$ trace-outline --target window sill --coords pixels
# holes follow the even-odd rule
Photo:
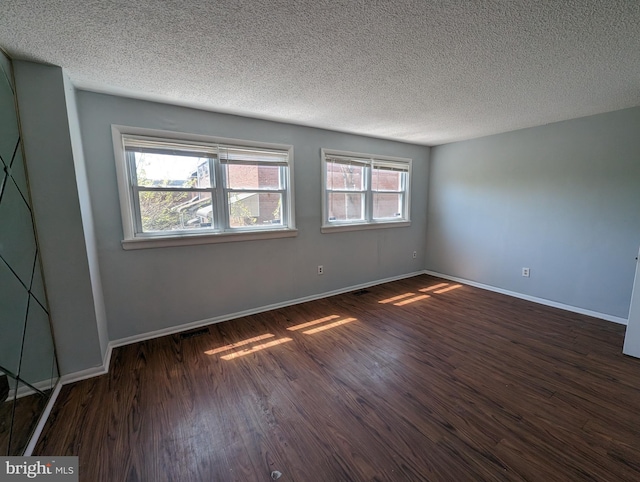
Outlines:
[[[297,236],[297,229],[283,229],[260,232],[236,232],[197,234],[166,236],[144,237],[130,239],[126,239],[121,242],[124,250],[129,250],[196,245],[246,241],[272,239]]]
[[[407,227],[411,226],[411,221],[398,221],[396,222],[365,223],[359,224],[345,224],[325,225],[321,227],[321,233],[328,233],[354,231],[390,228]]]

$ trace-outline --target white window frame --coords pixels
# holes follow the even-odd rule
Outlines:
[[[377,155],[322,148],[321,153],[322,169],[322,221],[321,232],[325,233],[385,228],[406,227],[411,225],[410,215],[411,199],[411,182],[412,159],[397,157]],[[352,160],[356,163],[367,165],[364,191],[365,195],[364,220],[329,220],[328,196],[331,191],[327,189],[327,157],[338,157]],[[377,165],[397,168],[407,172],[404,189],[403,217],[398,218],[373,219],[373,196],[372,181],[373,167]],[[363,192],[357,190],[353,193]]]
[[[183,133],[179,132],[116,125],[112,125],[112,133],[117,180],[123,229],[122,245],[125,250],[252,240],[291,237],[296,236],[294,198],[293,146],[236,139]],[[220,225],[207,229],[152,232],[142,232],[140,225],[138,208],[135,199],[138,188],[133,181],[132,168],[125,152],[125,141],[127,137],[193,146],[197,150],[215,153],[215,160],[210,161],[210,172],[216,181],[207,189],[192,189],[211,192],[214,209]],[[283,189],[276,190],[282,194],[282,225],[264,225],[244,227],[230,227],[225,198],[229,192],[235,191],[227,188],[223,180],[223,169],[218,150],[226,147],[287,151],[286,173],[281,180]]]

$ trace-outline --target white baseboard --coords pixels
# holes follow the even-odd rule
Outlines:
[[[64,385],[108,373],[111,355],[114,348],[190,330],[213,324],[294,305],[329,297],[382,284],[412,277],[423,274],[423,270],[351,286],[318,294],[295,299],[242,311],[187,323],[158,330],[115,340],[109,342],[103,365],[67,374],[61,377],[62,384]]]
[[[7,400],[11,400],[15,398],[20,398],[37,393],[32,387],[40,391],[44,392],[51,389],[52,385],[53,385],[58,381],[53,379],[47,379],[49,380],[44,380],[31,384],[31,386],[26,385],[24,382],[19,382],[20,386],[16,391],[15,387],[10,389],[7,396]],[[6,375],[15,383],[17,383],[10,375]],[[4,372],[0,371],[0,375],[4,375]]]
[[[26,448],[23,455],[26,456],[31,456],[37,442],[52,409],[59,394],[62,384],[59,380],[54,389],[49,399],[44,411],[43,411]]]
[[[60,379],[63,385],[64,385],[106,374],[108,372],[113,348],[114,348],[113,344],[110,342],[107,347],[103,364],[98,366],[79,371],[63,375]]]
[[[36,427],[24,452],[23,456],[31,456],[52,409],[59,394],[62,386],[67,384],[108,373],[112,351],[112,346],[108,345],[105,355],[105,359],[103,365],[65,375],[60,377],[57,382]],[[39,389],[52,387],[50,379],[45,387],[44,385],[47,381],[39,382],[33,386]],[[28,387],[23,387],[28,389],[28,393],[21,394],[22,386],[18,391],[17,397],[29,395],[34,391]]]
[[[616,323],[626,325],[627,319],[577,307],[545,299],[503,289],[469,280],[448,275],[428,270],[425,270],[424,273],[432,276],[441,278],[495,292],[517,298],[560,309],[597,318]]]
[[[110,342],[113,348],[151,339],[194,329],[207,325],[214,324],[260,313],[303,303],[329,297],[366,288],[381,284],[408,278],[423,274],[423,270],[410,273],[365,283],[327,292],[286,301],[242,311],[170,327],[163,329],[123,338]]]
[[[57,382],[45,409],[42,414],[23,455],[27,457],[31,455],[52,409],[58,396],[62,386],[71,383],[96,376],[107,374],[112,352],[112,347],[108,345],[105,355],[105,359],[103,365],[65,375],[60,377]],[[34,387],[40,388],[37,383]],[[20,396],[20,390],[18,390],[18,396]],[[45,383],[40,381],[40,384]]]
[[[24,382],[20,382],[20,386],[17,391],[13,390],[9,392],[9,399],[15,394],[16,398],[24,397],[36,393],[31,387],[24,384]],[[54,379],[47,379],[49,380],[44,380],[31,384],[34,388],[43,392],[50,389],[55,383]]]
[[[63,385],[98,376],[108,373],[111,356],[114,348],[152,339],[198,328],[205,326],[307,302],[329,297],[415,276],[425,274],[461,283],[552,307],[593,317],[620,324],[628,324],[626,319],[536,297],[519,293],[464,279],[428,270],[424,270],[377,280],[330,291],[242,311],[205,319],[114,340],[109,342],[105,355],[105,361],[102,365],[64,375],[60,378]]]

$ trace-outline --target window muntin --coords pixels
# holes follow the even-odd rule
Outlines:
[[[323,203],[323,228],[328,228],[344,226],[377,225],[409,222],[409,195],[411,159],[378,157],[322,149],[324,198]]]
[[[292,146],[258,144],[235,145],[212,138],[208,141],[185,139],[173,139],[156,136],[157,132],[133,128],[134,133],[128,134],[127,129],[114,126],[114,143],[117,162],[125,241],[140,241],[158,238],[212,235],[234,235],[236,239],[249,239],[242,234],[262,233],[263,237],[275,232],[290,231],[295,233],[292,204]]]

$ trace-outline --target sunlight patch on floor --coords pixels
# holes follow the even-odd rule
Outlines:
[[[226,355],[220,357],[225,360],[230,360],[253,353],[274,346],[282,344],[287,342],[292,341],[292,338],[282,338],[275,340],[245,349]]]
[[[435,290],[439,288],[444,288],[442,287],[448,286],[449,283],[441,283],[425,288],[419,289],[420,292],[427,292]]]
[[[340,318],[340,315],[331,315],[325,317],[314,320],[289,327],[288,326],[287,330],[294,331],[298,330],[329,321],[335,319]]]
[[[268,333],[270,334],[261,335],[234,343],[230,344],[211,350],[205,351],[205,354],[209,355],[213,355],[219,353],[230,350],[253,343],[259,341],[269,338],[273,337],[276,335]]]
[[[415,295],[415,293],[411,292],[409,292],[404,294],[389,298],[382,300],[379,301],[380,304],[384,304],[391,303],[395,301]]]
[[[434,292],[434,293],[439,294],[454,290],[459,288],[463,286],[464,285],[458,284],[457,284],[435,291]]]
[[[430,298],[430,295],[419,295],[412,298],[405,299],[396,303],[394,303],[394,306],[402,306],[418,301],[428,298]]]
[[[310,330],[305,331],[302,333],[308,334],[312,334],[333,328],[339,326],[358,320],[355,318],[346,318],[341,320],[331,323],[314,328]]]

